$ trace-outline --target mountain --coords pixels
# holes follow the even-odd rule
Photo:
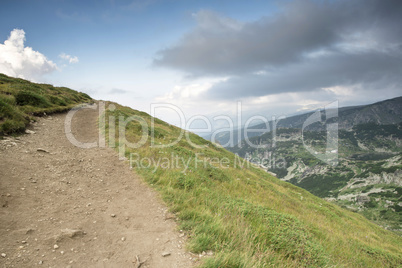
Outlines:
[[[105,112],[100,114],[99,121],[100,126],[106,124],[103,132],[110,147],[114,147],[130,166],[148,185],[158,191],[178,221],[179,227],[188,235],[186,249],[198,255],[210,255],[201,259],[199,267],[398,267],[402,265],[401,237],[372,223],[360,215],[316,196],[301,188],[280,180],[216,144],[212,143],[142,112],[107,101]],[[79,161],[74,165],[85,165]],[[122,220],[118,214],[115,220]]]
[[[338,129],[349,129],[358,124],[368,123],[385,124],[396,124],[402,122],[402,97],[399,97],[387,100],[368,105],[346,107],[342,107],[337,110],[338,116],[327,122],[327,123],[334,122],[338,123]],[[315,111],[288,117],[278,120],[276,124],[272,120],[267,124],[260,124],[250,127],[253,129],[266,129],[268,133],[275,128],[293,128],[302,129],[304,124],[309,117],[316,113]],[[238,143],[238,141],[246,139],[244,137],[245,129],[243,127],[240,131],[236,130],[232,132],[224,132],[216,136],[216,141],[220,144],[224,145],[233,140],[234,144],[224,147],[232,147]],[[324,130],[325,126],[317,122],[317,123],[309,125],[306,129],[311,130]],[[261,135],[261,132],[248,131],[247,136],[249,138]],[[331,109],[326,110],[319,110],[321,117],[325,118],[326,112],[331,111]],[[212,135],[204,137],[210,139]],[[238,133],[240,132],[241,134],[240,139]]]
[[[274,174],[282,180],[303,188],[318,196],[354,211],[358,212],[387,229],[402,233],[402,123],[381,125],[374,123],[356,124],[348,129],[341,129],[337,134],[337,149],[327,150],[327,131],[313,130],[305,131],[295,128],[279,128],[274,138],[272,133],[266,133],[260,136],[251,138],[249,143],[242,141],[241,145],[228,149]],[[361,111],[350,116],[351,120],[342,120],[342,122],[362,122],[373,115],[394,109],[395,100],[376,105],[356,108]],[[325,156],[336,157],[336,162],[329,162]],[[391,103],[389,110],[385,107],[384,103]],[[368,116],[363,115],[362,110],[368,111]],[[392,118],[387,121],[396,121],[396,118]],[[385,119],[380,122],[387,122]]]

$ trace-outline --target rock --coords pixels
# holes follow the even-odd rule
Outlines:
[[[54,249],[58,249],[59,247],[56,243],[53,247]]]
[[[40,152],[48,153],[50,152],[42,148],[38,148],[37,151]]]
[[[356,202],[361,203],[365,203],[370,202],[370,197],[368,196],[357,196],[356,198]]]
[[[35,134],[35,131],[33,131],[28,129],[24,131],[26,132],[24,133],[29,134]]]
[[[165,220],[174,219],[175,219],[175,215],[171,213],[166,213],[165,216]]]
[[[7,256],[4,252],[3,254],[2,252],[1,257],[5,258]]]
[[[114,217],[112,218],[116,217],[116,214],[111,214],[111,217]]]
[[[167,257],[168,256],[172,254],[169,252],[163,252],[162,255],[163,257]]]
[[[27,229],[25,233],[27,234],[31,234],[36,230],[32,229]]]
[[[39,265],[43,264],[43,263],[42,259],[41,262],[40,260],[38,264],[41,264]]]
[[[127,239],[124,237],[122,237],[121,240],[124,241]]]
[[[85,235],[85,234],[86,233],[81,230],[70,229],[66,228],[67,229],[62,229],[61,231],[62,233],[60,237],[68,237],[70,238],[81,237]]]
[[[186,234],[182,233],[178,236],[181,238],[185,236],[185,235]]]

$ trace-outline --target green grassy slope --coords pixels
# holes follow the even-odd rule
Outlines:
[[[91,98],[87,94],[78,92],[64,87],[55,87],[51,85],[32,83],[26,80],[9,77],[0,73],[0,134],[9,134],[19,132],[23,132],[28,124],[33,119],[33,115],[49,114],[68,110],[80,103],[86,102],[90,102]]]
[[[209,250],[215,252],[214,257],[202,259],[201,267],[400,267],[402,263],[402,238],[377,226],[360,215],[344,209],[323,200],[298,187],[280,180],[253,166],[249,166],[233,154],[191,133],[187,133],[189,141],[184,137],[175,145],[164,148],[153,148],[150,134],[154,136],[154,145],[168,144],[176,140],[182,130],[141,112],[115,104],[116,109],[107,110],[105,116],[107,128],[106,135],[109,139],[109,145],[122,150],[123,139],[119,141],[118,118],[122,121],[134,115],[137,119],[127,124],[125,136],[132,143],[136,143],[145,137],[145,144],[137,148],[125,148],[125,156],[129,159],[134,170],[159,191],[164,199],[179,219],[180,228],[187,231],[190,235],[188,249],[197,253]],[[154,119],[154,128],[144,129],[140,122],[150,127]],[[194,144],[203,147],[195,149]],[[188,163],[187,170],[183,163]]]
[[[338,150],[339,164],[335,166],[331,166],[319,160],[307,150],[303,144],[301,131],[297,129],[282,128],[277,130],[275,148],[271,147],[273,143],[272,133],[266,133],[258,137],[254,137],[249,140],[254,144],[261,144],[263,148],[257,149],[243,142],[241,148],[228,148],[243,157],[248,156],[255,162],[261,163],[265,161],[269,171],[274,172],[280,178],[307,190],[320,197],[329,199],[344,207],[360,213],[383,227],[396,232],[402,235],[402,199],[401,195],[402,145],[402,123],[389,125],[379,125],[372,123],[355,125],[351,130],[339,130]],[[306,145],[321,153],[325,152],[327,136],[326,132],[314,131],[305,131],[303,136]],[[286,165],[280,166],[274,166],[264,159],[268,151],[278,159],[285,159]],[[362,197],[366,198],[364,202],[360,201]]]
[[[131,162],[133,169],[158,191],[178,218],[180,227],[190,235],[188,249],[195,253],[211,250],[215,253],[212,257],[202,258],[201,267],[400,267],[402,263],[402,254],[401,250],[402,238],[373,224],[358,214],[348,211],[321,199],[300,188],[271,176],[261,169],[251,166],[231,153],[191,133],[187,133],[175,145],[163,148],[152,147],[150,134],[154,136],[154,145],[168,144],[180,136],[182,130],[157,119],[151,118],[148,114],[114,104],[115,109],[107,109],[100,122],[106,121],[106,135],[109,145],[119,150],[124,140],[118,126],[128,118],[135,118],[124,127],[126,139],[132,143],[145,142],[142,146],[135,148],[126,147],[123,153]],[[1,75],[0,83],[1,101],[0,106],[2,131],[22,131],[33,115],[65,110],[77,103],[90,101],[89,96],[67,89],[30,83],[24,80],[11,78]],[[21,127],[4,130],[7,120],[15,123],[22,122]],[[154,127],[150,128],[153,120]]]

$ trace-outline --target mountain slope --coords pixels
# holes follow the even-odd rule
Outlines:
[[[370,222],[359,214],[343,209],[287,182],[281,181],[259,168],[253,166],[219,146],[144,113],[113,103],[105,103],[106,111],[99,119],[99,127],[106,126],[104,132],[109,147],[115,147],[121,156],[125,156],[132,169],[160,193],[172,212],[176,214],[180,228],[186,232],[189,238],[188,249],[195,253],[212,252],[212,256],[203,258],[200,263],[201,267],[370,267],[398,267],[402,265],[402,255],[401,248],[402,238]]]
[[[338,122],[338,129],[349,129],[358,124],[368,123],[385,124],[397,124],[402,122],[402,97],[397,97],[397,98],[386,100],[368,105],[348,107],[342,107],[338,109],[338,117],[332,122]],[[310,112],[304,114],[287,117],[277,121],[276,128],[293,128],[302,129],[303,125],[306,121],[314,112]],[[216,141],[222,144],[226,144],[231,138],[231,134],[235,146],[237,141],[245,139],[243,127],[241,130],[241,137],[239,139],[237,130],[232,133],[226,132],[220,134],[216,136]],[[259,124],[250,128],[254,129],[266,129],[268,132],[273,130],[273,122],[271,121],[268,126],[265,124]],[[309,130],[324,130],[325,128],[320,124],[313,124],[306,128]],[[249,138],[261,135],[261,132],[252,132],[252,131],[247,134]],[[320,112],[325,116],[325,110]]]
[[[185,268],[192,267],[194,257],[178,246],[185,242],[186,238],[177,230],[177,225],[172,218],[157,193],[144,184],[140,177],[130,170],[127,164],[119,159],[115,151],[110,148],[80,148],[71,143],[65,134],[66,113],[40,117],[29,128],[32,134],[6,138],[0,142],[0,253],[6,256],[0,256],[0,267],[139,267],[136,255],[144,267]],[[72,119],[72,132],[75,138],[82,142],[95,142],[99,136],[97,125],[98,111],[94,109],[83,109],[75,113]],[[162,252],[170,252],[170,257],[162,257]]]
[[[243,141],[241,148],[235,147],[230,150],[276,174],[281,179],[303,188],[320,197],[326,198],[348,208],[361,213],[371,220],[375,221],[386,228],[400,232],[402,228],[402,201],[400,192],[402,188],[402,123],[391,125],[379,125],[372,123],[355,125],[351,130],[340,130],[339,135],[337,155],[339,163],[334,167],[320,160],[313,154],[307,150],[308,148],[321,154],[325,153],[326,147],[327,133],[323,131],[306,131],[302,134],[299,129],[282,128],[277,130],[274,147],[272,133],[268,133],[251,139],[252,143],[261,147],[257,149]]]
[[[215,253],[213,258],[204,259],[202,267],[321,267],[328,266],[351,267],[394,267],[402,264],[400,245],[402,238],[377,226],[358,214],[351,212],[319,198],[300,188],[279,180],[222,148],[191,133],[187,133],[173,145],[162,147],[176,141],[182,130],[130,108],[114,104],[113,108],[107,111],[105,116],[107,128],[106,135],[109,139],[109,144],[124,154],[131,163],[134,170],[161,193],[164,199],[179,218],[180,228],[190,233],[191,238],[188,246],[191,251],[198,253],[211,250]],[[125,138],[120,136],[124,131],[117,131],[120,122],[128,122],[125,126]],[[129,143],[144,143],[137,148],[123,147]],[[149,130],[144,127],[154,125]]]
[[[86,102],[91,102],[92,100],[87,94],[78,92],[68,88],[62,87],[55,87],[51,85],[32,83],[26,80],[9,77],[0,73],[0,135],[9,133],[23,132],[30,121],[34,119],[34,115],[52,114],[58,112],[67,111],[78,104]]]

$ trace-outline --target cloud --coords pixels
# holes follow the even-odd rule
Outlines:
[[[278,12],[274,15],[251,22],[240,22],[206,10],[200,11],[194,15],[197,25],[193,30],[186,34],[174,45],[159,51],[153,63],[156,66],[166,67],[183,71],[189,77],[230,77],[229,79],[216,83],[207,91],[203,92],[199,97],[216,99],[231,98],[257,97],[288,92],[298,92],[319,91],[329,87],[361,85],[365,88],[381,90],[394,87],[402,83],[402,26],[402,2],[397,0],[320,1],[306,0],[295,0],[281,5]]]
[[[334,53],[307,61],[298,62],[280,70],[276,70],[263,74],[246,74],[241,76],[233,77],[225,81],[214,84],[211,88],[203,97],[207,98],[226,99],[228,98],[233,99],[247,97],[256,97],[283,93],[288,92],[296,92],[319,91],[325,88],[339,86],[351,86],[359,84],[367,88],[383,90],[402,84],[402,69],[401,58],[395,58],[395,54],[385,54],[377,52],[372,52],[368,53],[352,54]]]
[[[61,58],[68,61],[71,64],[78,63],[79,61],[78,57],[69,55],[64,53],[62,53],[58,56]]]
[[[125,94],[129,92],[126,90],[115,88],[114,88],[109,91],[107,92],[110,94]]]
[[[25,47],[24,43],[25,41],[25,32],[21,29],[14,29],[10,34],[9,38],[2,44],[0,44],[0,72],[11,76],[34,80],[39,79],[42,75],[53,72],[57,69],[57,65],[51,61],[47,59],[44,55],[39,52],[35,51],[30,47]]]

